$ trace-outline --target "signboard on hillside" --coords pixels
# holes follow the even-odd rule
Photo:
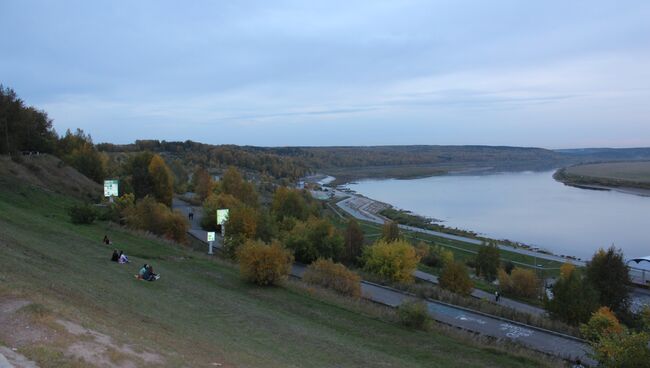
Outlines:
[[[118,180],[105,180],[104,183],[104,196],[107,197],[115,197],[119,196],[118,191]]]
[[[229,210],[227,209],[217,209],[216,214],[216,219],[217,225],[223,225],[228,219],[229,214]]]
[[[215,232],[207,232],[207,241],[210,242],[215,241]]]

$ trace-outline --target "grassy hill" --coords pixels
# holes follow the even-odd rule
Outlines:
[[[408,330],[395,323],[393,312],[364,302],[348,301],[290,282],[285,287],[259,288],[241,281],[236,267],[227,262],[209,258],[202,253],[106,223],[74,225],[69,222],[65,209],[76,201],[68,196],[30,185],[14,177],[4,175],[0,181],[0,323],[12,328],[0,328],[0,346],[13,347],[43,367],[83,367],[90,363],[112,367],[155,366],[178,367],[240,366],[253,367],[356,367],[375,366],[398,367],[528,367],[546,365],[536,360],[473,342],[470,338],[438,329],[428,332]],[[133,262],[129,266],[108,262],[112,249],[100,242],[107,233],[117,248],[125,250]],[[153,283],[135,280],[133,276],[144,262],[153,265],[163,278]]]

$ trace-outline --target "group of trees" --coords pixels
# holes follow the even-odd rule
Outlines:
[[[594,255],[583,271],[571,266],[563,266],[560,277],[552,288],[553,297],[546,301],[546,307],[552,317],[562,320],[570,324],[576,325],[586,322],[597,308],[604,306],[619,314],[625,314],[628,307],[629,283],[630,285],[629,271],[624,261],[622,251],[611,246],[608,250],[599,249]]]

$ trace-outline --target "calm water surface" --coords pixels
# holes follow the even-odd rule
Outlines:
[[[644,197],[612,191],[598,191],[575,188],[563,185],[552,178],[553,171],[539,173],[525,172],[475,176],[444,176],[410,180],[369,180],[349,185],[350,188],[366,196],[418,214],[443,220],[446,225],[475,231],[493,238],[514,240],[546,249],[555,253],[589,258],[598,247],[607,247],[612,244],[623,249],[626,258],[650,255],[650,197]]]

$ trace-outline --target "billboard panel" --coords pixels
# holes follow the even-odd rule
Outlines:
[[[104,195],[105,197],[109,197],[113,196],[115,197],[119,196],[118,191],[118,180],[105,180],[104,183]]]
[[[217,209],[216,214],[216,219],[217,225],[222,225],[228,220],[229,210],[227,209]]]
[[[215,232],[207,232],[207,240],[208,242],[215,241]]]

